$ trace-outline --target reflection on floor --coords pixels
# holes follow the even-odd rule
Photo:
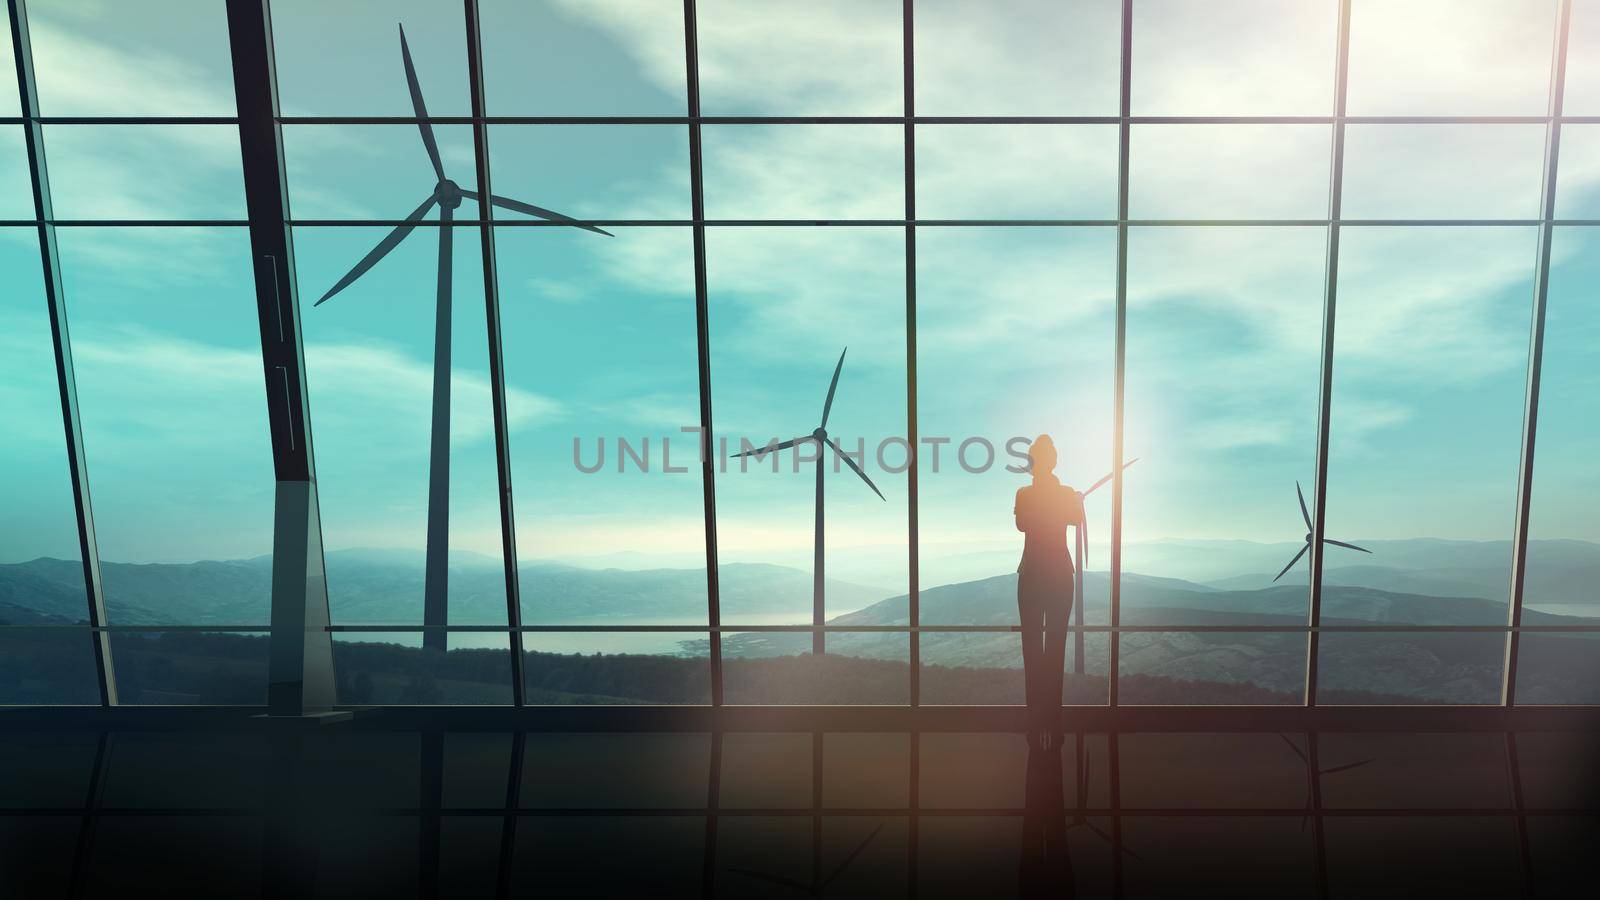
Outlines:
[[[1600,845],[1593,736],[1559,733],[1305,734],[1069,734],[1056,749],[1032,748],[1016,733],[422,734],[334,727],[299,733],[7,733],[0,742],[0,884],[14,897],[241,896],[926,896],[1570,896],[1568,885],[1595,873],[1588,851]]]

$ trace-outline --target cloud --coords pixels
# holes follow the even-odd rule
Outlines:
[[[385,447],[387,452],[406,447],[419,456],[427,453],[433,380],[432,364],[416,360],[399,348],[379,343],[308,343],[305,350],[314,430],[339,433],[345,441],[357,436]],[[489,383],[481,374],[456,369],[451,376],[451,445],[464,447],[493,439],[493,422]],[[534,392],[508,386],[506,396],[508,430],[515,431],[539,425],[564,415],[559,402]]]

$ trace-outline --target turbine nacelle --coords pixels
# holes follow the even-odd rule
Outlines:
[[[449,210],[455,210],[460,206],[465,195],[463,189],[453,180],[446,178],[438,183],[434,193],[434,197],[442,209]]]
[[[1299,481],[1296,485],[1297,496],[1304,523],[1308,530],[1303,537],[1303,545],[1299,550],[1271,581],[1276,582],[1294,566],[1313,547],[1314,533],[1312,521]],[[1333,545],[1370,554],[1370,550],[1348,543],[1324,537],[1321,543]]]

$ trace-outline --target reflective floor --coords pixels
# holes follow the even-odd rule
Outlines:
[[[1594,736],[1564,733],[1334,734],[1067,734],[1060,747],[1041,749],[1010,733],[728,733],[560,734],[405,733],[337,725],[309,731],[0,733],[0,891],[14,897],[808,896],[1053,897],[1131,896],[1567,896],[1594,873],[1593,850],[1600,846]]]

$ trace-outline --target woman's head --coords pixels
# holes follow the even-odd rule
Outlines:
[[[1035,474],[1051,472],[1056,468],[1058,457],[1056,448],[1049,434],[1041,434],[1030,445],[1028,453],[1031,465],[1031,471]]]

